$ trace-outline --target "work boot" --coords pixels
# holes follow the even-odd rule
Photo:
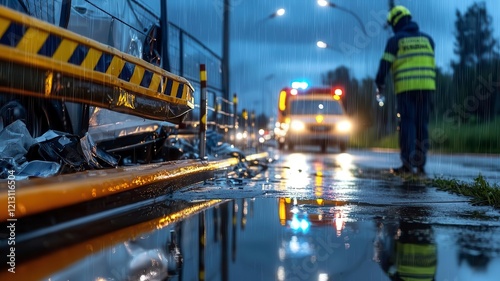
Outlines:
[[[417,167],[417,175],[423,176],[427,175],[426,174],[424,167]]]
[[[396,175],[408,175],[412,174],[412,169],[408,167],[403,165],[404,166],[398,167],[400,168],[395,168],[391,169],[391,172]]]

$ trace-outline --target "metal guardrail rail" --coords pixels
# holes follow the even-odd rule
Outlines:
[[[194,89],[186,79],[168,72],[143,60],[119,51],[116,49],[85,37],[7,8],[0,6],[0,92],[83,103],[150,119],[179,123],[184,115],[194,108]]]
[[[235,103],[227,100],[219,96],[215,96],[213,93],[209,92],[207,94],[207,121],[208,129],[213,130],[219,132],[223,132],[227,133],[229,130],[233,130],[237,124],[236,118],[237,118]],[[197,128],[196,127],[200,126],[200,122],[199,117],[205,113],[201,109],[200,104],[195,104],[193,110],[191,111],[183,122],[185,124],[191,127]],[[230,111],[223,111],[222,108],[230,108]]]
[[[158,192],[151,192],[152,197],[162,193],[172,192],[165,183],[173,180],[182,184],[190,184],[179,180],[188,176],[194,178],[201,173],[206,173],[205,178],[211,178],[210,174],[216,171],[227,170],[237,165],[241,160],[237,158],[228,158],[214,161],[184,160],[167,162],[102,170],[98,171],[88,171],[77,173],[61,175],[56,177],[31,179],[17,182],[15,194],[16,201],[15,208],[11,213],[6,209],[0,212],[0,220],[5,221],[15,215],[16,219],[92,200],[118,194],[122,192],[129,191],[143,187],[162,184],[153,188]],[[249,161],[266,158],[268,154],[264,152],[246,156],[244,160]],[[0,195],[0,205],[7,206],[10,194],[3,191]],[[181,188],[181,187],[170,187],[170,189]]]

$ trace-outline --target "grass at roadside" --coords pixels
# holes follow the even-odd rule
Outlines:
[[[500,118],[497,118],[491,122],[461,125],[461,126],[451,124],[441,121],[430,124],[431,151],[439,153],[471,153],[500,154]],[[479,175],[472,183],[464,182],[454,179],[450,179],[438,178],[426,180],[425,183],[428,186],[433,186],[440,190],[470,197],[473,204],[480,205],[488,205],[496,208],[500,208],[500,187],[497,183],[492,185],[485,180],[483,176]],[[377,139],[376,128],[371,128],[358,132],[352,136],[350,144],[352,148],[380,148],[399,149],[397,131],[391,134],[382,138]]]
[[[493,122],[460,125],[449,124],[443,121],[431,123],[429,128],[431,143],[431,151],[442,153],[486,153],[493,154],[500,153],[500,118],[496,118]],[[399,149],[397,131],[382,138],[377,138],[375,128],[370,128],[361,131],[352,136],[350,143],[351,147],[356,148],[382,148]]]
[[[485,205],[492,206],[496,208],[500,208],[500,187],[496,184],[491,184],[486,181],[482,175],[475,178],[473,183],[468,183],[452,179],[437,178],[429,180],[428,184],[434,186],[440,190],[446,191],[457,194],[466,196],[471,198],[473,204],[478,205]]]
[[[350,139],[350,147],[355,148],[380,148],[399,149],[398,138],[396,132],[385,137],[381,138],[377,138],[376,128],[369,128],[355,133]]]
[[[500,118],[497,118],[491,122],[460,125],[449,124],[445,122],[433,123],[430,128],[430,131],[432,143],[432,149],[439,152],[454,153],[500,153],[500,124]]]

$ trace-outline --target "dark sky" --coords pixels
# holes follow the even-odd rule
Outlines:
[[[230,88],[231,93],[237,92],[241,106],[259,113],[264,110],[268,115],[276,114],[277,97],[279,90],[297,80],[305,80],[312,86],[321,86],[321,75],[341,65],[347,66],[351,71],[351,75],[359,79],[369,76],[374,77],[386,41],[391,35],[391,30],[381,28],[387,15],[388,0],[331,0],[331,2],[351,10],[359,16],[367,31],[367,36],[362,33],[360,25],[353,16],[338,9],[319,6],[316,0],[231,0],[230,71],[231,75]],[[463,12],[476,1],[469,0],[400,0],[395,3],[409,7],[415,21],[420,25],[422,31],[429,33],[436,40],[436,56],[438,67],[448,70],[451,60],[455,58],[453,53],[455,13],[457,9]],[[169,20],[196,37],[215,52],[222,55],[222,0],[168,0]],[[496,38],[500,38],[500,0],[485,0],[487,8],[492,18]],[[269,19],[269,15],[279,8],[287,9],[284,16]],[[315,45],[319,39],[334,47],[321,50]]]

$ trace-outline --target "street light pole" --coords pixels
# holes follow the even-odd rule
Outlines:
[[[161,63],[163,68],[167,71],[171,71],[170,66],[169,54],[168,29],[168,25],[169,25],[168,21],[167,4],[167,0],[163,1],[161,1],[160,8],[161,11],[160,24],[162,35],[162,47],[161,45],[162,51],[161,49],[162,54]]]
[[[229,101],[230,85],[230,68],[229,70],[230,62],[230,8],[231,10],[230,0],[224,0],[223,11],[223,40],[222,44],[223,48],[222,63],[222,74],[223,98]],[[286,11],[282,7],[267,17],[270,19],[283,16]],[[229,106],[224,102],[222,110],[225,112],[229,112]],[[235,116],[238,113],[234,112]],[[227,124],[229,122],[224,122]]]
[[[229,101],[230,83],[229,84],[230,79],[229,66],[229,56],[230,52],[229,51],[230,47],[229,42],[230,31],[229,26],[230,22],[230,0],[224,0],[223,11],[223,40],[222,45],[223,49],[222,62],[222,74],[223,98],[227,101]],[[229,112],[229,107],[227,103],[223,103],[223,108],[221,109],[225,112]],[[224,120],[226,125],[228,120]],[[238,113],[234,112],[235,116]]]
[[[361,20],[358,15],[357,15],[353,12],[352,11],[345,8],[339,6],[326,0],[319,0],[317,1],[318,5],[319,5],[323,7],[328,6],[332,8],[336,8],[340,10],[348,13],[355,17],[358,22],[359,23],[364,34],[367,35],[367,33],[363,24]]]

